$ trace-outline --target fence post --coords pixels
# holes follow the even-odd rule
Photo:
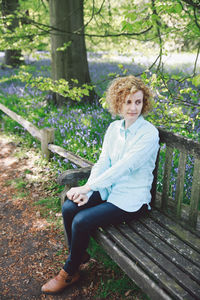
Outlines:
[[[41,130],[41,149],[43,158],[46,158],[44,159],[49,160],[50,154],[50,152],[48,148],[48,144],[53,144],[54,142],[54,137],[55,129],[53,128],[45,128]]]

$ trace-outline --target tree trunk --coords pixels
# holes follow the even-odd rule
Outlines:
[[[90,83],[90,79],[88,66],[87,57],[84,34],[83,6],[83,0],[49,0],[50,14],[50,24],[53,29],[51,32],[51,46],[52,66],[51,64],[52,72],[52,77],[54,80],[58,80],[62,78],[66,79],[73,87],[74,84],[71,79],[78,79],[78,85],[82,85],[84,83]],[[61,96],[55,95],[57,105],[60,102],[67,101]],[[67,43],[71,44],[63,51],[57,51],[57,48],[62,47]]]
[[[13,67],[15,67],[21,64],[22,61],[20,60],[21,56],[21,50],[11,49],[7,49],[9,50],[5,50],[4,63],[4,64],[9,65]],[[18,0],[2,0],[2,15],[6,17],[8,15],[13,14],[17,11],[19,4]],[[9,30],[14,30],[17,26],[18,28],[19,23],[17,18],[13,18],[13,19],[10,25],[6,25]]]

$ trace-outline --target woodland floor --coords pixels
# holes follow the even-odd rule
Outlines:
[[[0,300],[15,299],[25,300],[30,299],[71,299],[75,300],[104,299],[142,299],[141,293],[138,289],[134,292],[129,290],[122,296],[112,293],[104,298],[99,297],[97,292],[102,282],[102,278],[113,278],[115,275],[112,270],[103,266],[101,263],[93,259],[81,270],[81,279],[77,284],[66,289],[62,294],[54,296],[41,294],[41,287],[48,279],[57,274],[62,266],[67,254],[62,227],[49,222],[47,218],[43,216],[39,207],[33,204],[38,200],[48,196],[50,192],[46,188],[48,182],[55,180],[55,174],[49,172],[48,176],[41,166],[36,168],[37,155],[28,150],[26,154],[20,155],[21,152],[20,145],[4,135],[0,131],[0,232],[1,236],[0,243]],[[22,188],[20,194],[15,182],[24,182],[28,182],[24,188]],[[53,216],[61,220],[61,215],[58,213]],[[35,176],[36,182],[29,180]]]

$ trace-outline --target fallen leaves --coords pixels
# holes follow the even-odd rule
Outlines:
[[[41,287],[48,279],[56,275],[65,262],[68,252],[65,245],[62,227],[48,222],[39,206],[32,205],[39,200],[50,196],[52,191],[46,189],[48,180],[52,182],[56,179],[55,175],[46,173],[41,166],[36,167],[34,163],[39,158],[30,151],[25,155],[18,155],[16,159],[16,145],[1,137],[0,133],[0,230],[1,234],[0,247],[0,299],[21,300],[44,300],[42,299],[55,300],[54,296],[41,294]],[[90,262],[81,267],[81,278],[77,285],[71,287],[65,291],[60,295],[56,296],[56,300],[91,300],[96,299],[97,291],[101,283],[102,278],[114,278],[114,271],[105,267],[94,259],[91,259]],[[25,188],[29,193],[24,197],[17,197],[19,192],[13,183],[17,178],[26,182]],[[128,290],[123,297],[113,294],[105,298],[108,300],[132,299],[131,291]],[[61,212],[56,212],[49,210],[46,214],[56,221],[62,218]],[[5,168],[4,161],[12,162]],[[15,160],[12,160],[13,155],[15,155]]]

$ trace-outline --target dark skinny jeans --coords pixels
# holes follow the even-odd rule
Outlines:
[[[127,212],[108,202],[102,200],[99,192],[94,192],[89,199],[88,203],[80,207],[72,201],[67,199],[64,203],[62,208],[62,212],[64,224],[68,240],[68,245],[70,253],[63,268],[68,274],[72,275],[77,272],[79,267],[81,263],[82,258],[88,246],[91,233],[99,227],[103,227],[112,224],[117,224],[130,221],[134,219],[138,219],[141,215],[147,212],[147,205],[145,204],[136,212]]]

